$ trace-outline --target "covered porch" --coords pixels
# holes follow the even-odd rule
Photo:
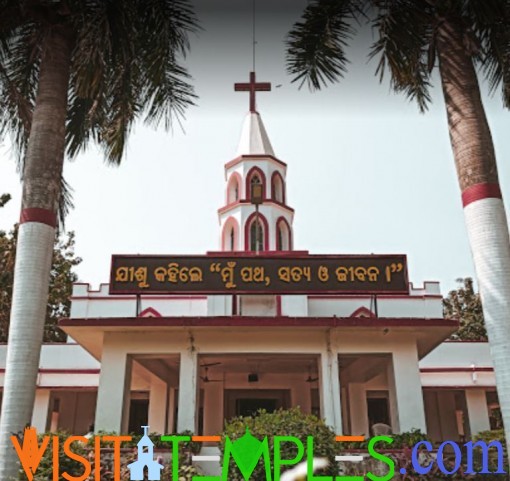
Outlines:
[[[215,435],[222,431],[224,419],[252,412],[258,408],[273,409],[299,406],[305,412],[320,415],[337,433],[370,435],[371,423],[387,421],[394,433],[415,428],[426,431],[425,413],[418,361],[454,329],[455,324],[445,320],[415,319],[311,318],[267,318],[242,316],[234,317],[112,319],[71,319],[62,321],[62,327],[101,363],[101,370],[95,420],[95,430],[128,432],[143,416],[135,422],[133,412],[145,413],[152,432],[191,431],[198,434]],[[140,372],[151,380],[145,391],[137,391],[134,387]]]

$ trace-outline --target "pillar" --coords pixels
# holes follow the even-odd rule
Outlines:
[[[320,358],[321,368],[319,371],[319,375],[321,402],[321,415],[327,425],[328,425],[338,434],[342,433],[341,403],[340,396],[340,390],[338,356],[329,349],[321,354]]]
[[[414,429],[418,429],[425,433],[426,431],[425,409],[424,408],[423,395],[418,362],[418,357],[416,345],[414,341],[402,345],[392,353],[393,365],[394,383],[390,382],[390,386],[394,384],[395,398],[398,411],[398,423],[393,420],[394,424],[394,430],[398,432],[406,432]]]
[[[198,391],[197,388],[198,364],[198,356],[195,350],[190,349],[180,353],[180,363],[178,411],[177,428],[178,433],[188,430],[195,433],[197,425],[196,420]]]
[[[36,391],[34,407],[32,414],[32,418],[31,425],[36,428],[38,432],[45,432],[47,429],[48,412],[49,412],[50,395],[51,393],[49,389],[39,389]]]
[[[349,383],[349,401],[350,411],[351,435],[361,435],[370,436],[368,421],[368,411],[365,386],[363,383]]]
[[[103,349],[96,410],[95,423],[95,432],[102,431],[126,434],[128,430],[131,374],[132,360],[126,353],[113,346],[109,346],[105,343]]]
[[[157,377],[153,375],[151,377],[148,414],[148,423],[150,427],[150,432],[155,432],[161,434],[165,434],[167,415],[167,399],[168,391],[167,384]]]
[[[490,430],[490,422],[485,389],[466,389],[465,393],[471,437],[482,431]]]

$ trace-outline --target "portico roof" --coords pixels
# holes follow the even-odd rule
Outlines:
[[[95,357],[101,360],[104,333],[111,332],[133,333],[137,332],[150,333],[192,330],[233,332],[233,328],[241,332],[253,331],[260,332],[266,330],[272,334],[277,333],[303,331],[357,331],[362,328],[365,333],[369,331],[384,336],[391,332],[407,332],[415,338],[420,359],[436,347],[458,328],[458,321],[441,318],[402,318],[326,317],[301,317],[279,316],[271,317],[249,316],[214,316],[192,317],[174,317],[122,318],[117,317],[93,318],[74,318],[62,319],[59,324],[61,328]]]

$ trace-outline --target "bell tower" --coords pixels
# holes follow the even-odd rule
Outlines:
[[[276,157],[260,115],[256,109],[256,91],[271,91],[271,83],[256,82],[255,72],[250,72],[250,82],[235,84],[235,91],[246,91],[250,93],[250,109],[244,120],[235,158],[225,165],[226,187],[226,204],[218,210],[221,232],[221,240],[220,251],[251,251],[255,252],[274,251],[289,251],[293,249],[293,237],[292,226],[294,211],[287,205],[286,192],[286,175],[287,165]]]

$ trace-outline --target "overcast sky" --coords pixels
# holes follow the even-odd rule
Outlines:
[[[257,1],[257,78],[282,86],[258,95],[257,104],[277,156],[288,164],[287,191],[288,204],[296,210],[294,226],[295,248],[313,253],[407,253],[411,281],[418,286],[425,280],[440,280],[443,294],[455,287],[455,278],[474,275],[440,89],[433,91],[434,104],[425,116],[402,96],[391,93],[387,83],[380,85],[374,75],[375,65],[366,58],[371,32],[356,39],[350,52],[350,72],[340,84],[318,93],[297,89],[285,72],[284,37],[306,4],[306,0]],[[200,254],[219,248],[218,208],[224,204],[224,164],[234,157],[242,122],[248,110],[248,95],[234,92],[233,82],[247,81],[251,65],[251,0],[202,0],[195,2],[204,30],[194,39],[187,63],[199,98],[197,106],[188,111],[182,128],[167,132],[138,125],[133,130],[124,162],[120,168],[107,167],[95,146],[65,166],[65,177],[73,188],[75,208],[68,217],[67,228],[76,232],[76,253],[84,259],[78,270],[80,279],[97,287],[100,282],[108,282],[111,253]],[[508,140],[509,113],[502,109],[499,96],[484,99],[495,144],[504,199],[510,199],[510,144]],[[0,193],[10,192],[14,199],[0,211],[0,229],[8,230],[19,217],[21,189],[7,138],[0,149]]]

